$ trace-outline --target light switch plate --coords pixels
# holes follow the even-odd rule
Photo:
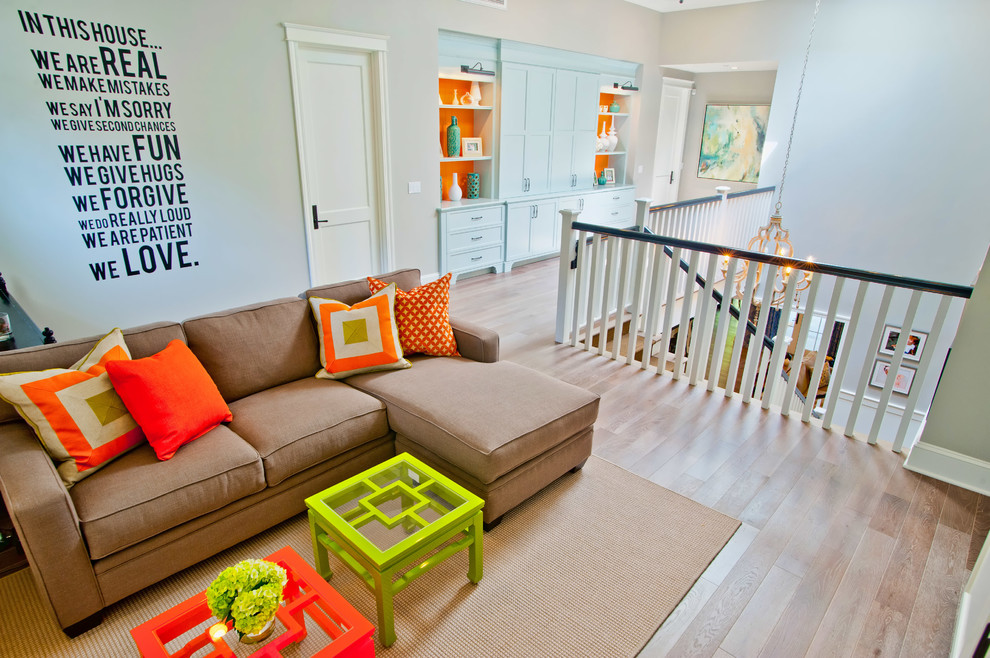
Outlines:
[[[414,182],[408,182],[408,193],[411,194],[421,193],[421,182],[418,181]]]

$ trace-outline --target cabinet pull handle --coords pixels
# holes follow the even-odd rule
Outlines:
[[[614,200],[618,200],[622,197],[618,196],[614,196],[613,199]]]
[[[579,201],[579,210],[583,211],[584,207],[584,198],[580,198]]]
[[[476,221],[481,220],[485,217],[483,216],[473,216],[472,218],[471,216],[471,221]]]
[[[618,215],[619,213],[619,211],[614,211],[610,214],[614,215]]]
[[[476,261],[481,260],[485,257],[481,256],[476,256],[478,257],[473,257],[472,256],[471,261]]]
[[[470,238],[471,241],[475,241],[482,240],[483,238],[483,236],[475,236]]]

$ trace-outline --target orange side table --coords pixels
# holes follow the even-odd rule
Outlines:
[[[331,639],[329,645],[312,655],[324,658],[375,658],[372,636],[375,628],[290,547],[285,547],[265,558],[287,570],[288,582],[284,590],[283,601],[276,615],[286,630],[261,645],[258,650],[249,655],[253,658],[280,658],[282,649],[306,638],[305,615],[309,615]],[[167,653],[166,644],[212,618],[204,591],[131,630],[132,635],[141,655],[146,658],[188,658],[210,644],[214,648],[203,658],[234,658],[234,654],[222,637],[214,640],[205,629],[174,653]]]

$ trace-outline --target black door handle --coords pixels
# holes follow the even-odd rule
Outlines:
[[[312,207],[312,214],[313,226],[314,230],[320,229],[319,225],[323,223],[328,223],[329,220],[320,220],[318,217],[318,212],[317,205],[314,204]]]
[[[673,180],[673,172],[672,169],[670,173],[669,184],[672,184]]]

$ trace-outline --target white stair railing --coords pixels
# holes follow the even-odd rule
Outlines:
[[[650,207],[648,217],[642,224],[655,234],[695,241],[726,245],[732,247],[745,248],[749,240],[769,216],[775,187],[770,186],[731,194],[725,193],[714,196]]]
[[[652,234],[647,230],[649,200],[641,200],[636,229],[626,230],[581,223],[577,211],[563,211],[556,339],[655,373],[702,385],[748,403],[758,399],[763,408],[778,407],[782,415],[798,414],[805,423],[815,418],[825,429],[840,425],[847,436],[855,436],[858,424],[869,443],[877,443],[887,411],[900,412],[896,430],[884,432],[894,452],[902,451],[926,381],[940,372],[933,360],[946,315],[971,295],[972,288],[764,255],[722,245]],[[907,365],[905,355],[910,335],[926,335],[927,347]],[[801,363],[806,352],[816,352],[805,392],[797,389]],[[810,275],[810,284],[801,296],[796,295],[802,272]],[[774,298],[775,285],[783,288],[783,301],[775,305],[762,302]],[[932,326],[919,328],[919,310],[925,307]],[[813,337],[810,324],[813,317],[825,318]],[[784,376],[784,359],[790,359],[792,376]],[[881,375],[885,353],[887,373],[899,373],[900,377]],[[893,337],[892,328],[911,327]],[[839,310],[849,308],[848,316],[840,319]],[[831,359],[831,376],[822,377]],[[795,321],[800,315],[800,331],[794,332]],[[822,392],[816,384],[828,381]]]

